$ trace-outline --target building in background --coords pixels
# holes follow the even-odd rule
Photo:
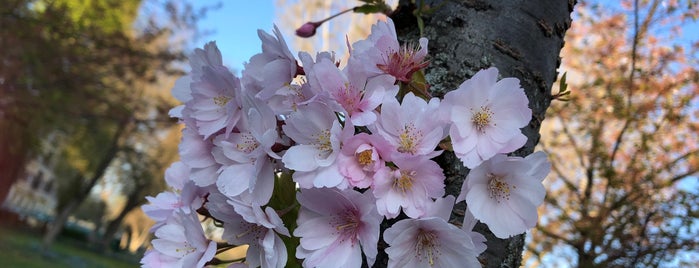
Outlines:
[[[57,203],[57,184],[53,169],[55,161],[54,150],[48,149],[44,153],[29,161],[22,176],[11,187],[8,196],[2,203],[1,209],[16,213],[20,220],[25,221],[30,224],[42,224],[48,221],[54,216]],[[55,135],[51,135],[45,142],[50,145],[55,138]],[[52,148],[52,146],[42,146],[45,148]]]

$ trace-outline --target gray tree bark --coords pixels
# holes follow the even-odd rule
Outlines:
[[[528,140],[524,147],[516,151],[513,155],[524,156],[532,153],[539,140],[539,129],[551,99],[551,88],[558,75],[557,70],[560,63],[559,53],[564,43],[564,35],[571,23],[570,15],[577,0],[521,0],[499,1],[471,0],[424,0],[427,6],[434,9],[434,13],[424,16],[424,36],[429,39],[429,52],[431,64],[425,73],[432,95],[441,98],[447,92],[455,89],[479,70],[493,66],[498,68],[501,76],[518,78],[528,97],[533,116],[528,126],[522,129]],[[517,267],[521,265],[524,242],[524,234],[507,239],[498,239],[480,222],[475,229],[486,236],[488,248],[479,258],[484,267]],[[416,7],[407,0],[401,0],[397,12],[392,15],[400,41],[416,43],[419,37],[418,24],[412,14]],[[468,171],[453,153],[446,152],[437,159],[446,174],[447,194],[457,196]],[[462,202],[457,205],[452,213],[451,221],[460,225],[466,205]],[[374,267],[386,267],[388,260],[387,256],[383,251],[386,245],[381,240],[379,256]],[[392,222],[385,222],[382,227],[387,228]]]

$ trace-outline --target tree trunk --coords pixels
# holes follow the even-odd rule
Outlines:
[[[13,184],[20,176],[25,167],[27,154],[29,150],[28,140],[23,131],[17,129],[16,125],[21,124],[15,121],[11,123],[8,118],[2,116],[2,111],[0,111],[0,120],[4,121],[0,123],[0,128],[3,132],[0,136],[0,206],[5,201]],[[11,125],[15,123],[15,127]]]
[[[43,237],[42,242],[42,247],[47,250],[53,243],[62,230],[69,216],[77,209],[81,202],[77,200],[71,200],[55,217],[51,223],[47,225],[46,231]]]
[[[76,193],[60,211],[58,215],[49,225],[43,239],[43,248],[49,248],[62,229],[68,218],[90,194],[91,190],[97,182],[104,174],[111,163],[119,151],[119,142],[123,134],[129,132],[124,129],[128,128],[127,121],[125,120],[117,129],[113,136],[112,141],[108,146],[110,146],[105,154],[98,164],[92,176],[86,185],[81,188],[81,190]]]
[[[447,92],[455,89],[479,70],[493,66],[498,68],[501,76],[518,78],[528,97],[533,114],[530,124],[521,130],[529,138],[524,147],[516,151],[513,155],[524,156],[532,153],[539,139],[539,128],[551,100],[551,88],[558,75],[556,70],[560,63],[559,53],[564,43],[563,37],[571,22],[570,16],[576,1],[512,0],[508,1],[460,0],[424,0],[427,6],[434,9],[434,13],[424,16],[424,36],[429,39],[430,66],[425,71],[432,95],[441,98]],[[488,249],[479,257],[485,267],[520,267],[524,243],[524,234],[507,239],[498,239],[480,222],[475,229],[486,236]],[[416,7],[406,0],[401,0],[399,10],[392,15],[400,41],[415,42],[419,39],[418,25],[412,14]],[[445,171],[448,195],[458,196],[463,182],[468,171],[453,153],[445,152],[437,160]],[[462,202],[457,205],[452,214],[452,222],[461,223],[466,205]],[[382,249],[375,266],[386,267],[388,259]]]
[[[144,203],[146,199],[139,194],[141,190],[136,188],[128,197],[127,202],[124,207],[116,218],[110,221],[106,228],[102,239],[97,239],[96,244],[97,250],[100,252],[104,252],[108,247],[114,236],[118,230],[127,214]]]

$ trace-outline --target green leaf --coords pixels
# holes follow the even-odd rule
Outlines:
[[[562,76],[559,85],[559,94],[563,93],[567,91],[567,85],[566,81],[567,73],[566,71]]]
[[[559,82],[559,88],[558,93],[552,95],[552,99],[555,100],[564,101],[568,101],[570,100],[569,95],[572,93],[568,90],[567,85],[568,87],[566,80],[567,76],[567,72],[562,75],[562,76]]]
[[[275,174],[275,181],[273,194],[268,205],[273,208],[277,210],[284,210],[292,206],[296,205],[296,188],[295,184],[292,179],[290,173],[282,172]]]
[[[422,38],[424,35],[424,22],[421,16],[417,16],[417,22],[419,30],[419,33]]]

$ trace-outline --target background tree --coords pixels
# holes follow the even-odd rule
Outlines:
[[[4,132],[0,139],[1,200],[24,166],[24,161],[37,153],[37,141],[49,136],[59,136],[55,144],[57,177],[60,191],[57,212],[44,237],[44,244],[49,245],[60,231],[69,215],[86,199],[97,182],[118,157],[122,157],[124,151],[144,152],[154,148],[146,141],[163,136],[163,123],[173,126],[165,116],[173,103],[168,91],[153,87],[154,82],[173,81],[173,75],[182,73],[173,66],[173,62],[184,58],[181,52],[182,44],[173,44],[170,39],[173,29],[192,29],[197,17],[187,5],[177,2],[165,1],[163,9],[169,21],[158,21],[153,17],[137,17],[141,0],[121,1],[83,1],[63,0],[59,1],[17,0],[4,3],[0,10],[0,48],[3,52],[3,62],[0,66],[0,89],[2,94],[0,124]],[[138,159],[144,164],[148,159]]]
[[[176,126],[158,131],[137,133],[131,137],[134,147],[123,151],[117,162],[121,164],[114,165],[117,171],[115,175],[121,182],[117,193],[122,204],[115,209],[113,216],[109,218],[102,235],[94,241],[97,250],[102,251],[107,250],[114,237],[119,230],[126,216],[146,202],[145,196],[153,196],[165,188],[163,176],[167,167],[177,160],[177,145],[180,137],[179,133],[180,128]],[[164,136],[163,138],[154,138],[148,134],[157,133]]]
[[[570,100],[553,104],[547,116],[554,117],[543,130],[541,148],[549,153],[553,171],[548,180],[548,196],[540,211],[542,216],[528,246],[532,264],[559,260],[582,267],[657,267],[671,264],[692,266],[697,263],[699,197],[696,175],[699,170],[699,99],[698,40],[695,32],[682,32],[683,27],[697,18],[699,10],[695,1],[622,1],[620,6],[585,4],[577,6],[577,18],[566,39],[563,64],[571,91]]]

